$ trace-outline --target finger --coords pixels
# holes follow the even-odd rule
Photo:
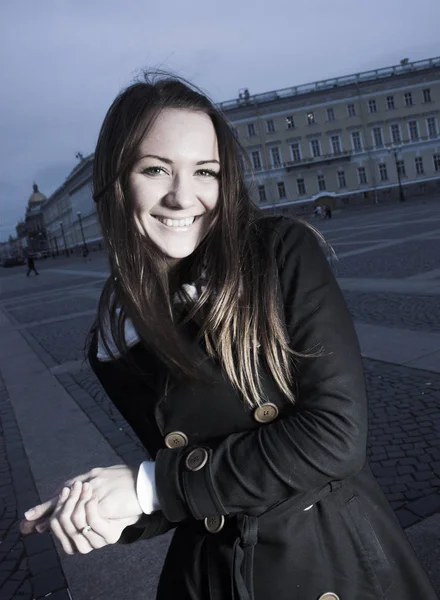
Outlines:
[[[20,522],[19,527],[20,533],[23,535],[28,535],[34,533],[39,530],[38,529],[38,525],[48,521],[44,519],[37,521],[29,521],[25,519],[24,519]]]
[[[120,537],[123,527],[115,520],[102,518],[99,512],[99,503],[97,497],[92,497],[86,505],[86,520],[90,527],[92,527],[94,533],[98,534],[104,541],[104,545],[116,543]]]
[[[72,522],[71,519],[72,514],[80,498],[82,487],[82,482],[76,481],[70,490],[69,494],[65,500],[60,500],[57,512],[57,517],[65,534],[71,538],[77,533],[77,529]]]
[[[72,488],[76,480],[82,483],[90,479],[92,475],[92,471],[82,474],[78,475],[67,480],[63,485]]]
[[[64,503],[58,516],[58,520],[65,535],[76,548],[78,552],[85,554],[89,552],[93,549],[87,540],[77,528],[72,521],[72,514],[80,501],[83,484],[77,480],[71,489],[69,497]],[[83,518],[85,521],[85,514]]]
[[[92,488],[88,482],[84,482],[82,485],[82,490],[80,496],[76,505],[73,510],[71,517],[71,520],[73,524],[78,531],[82,531],[88,524],[86,519],[85,506],[86,502],[90,500],[92,496]]]
[[[83,483],[83,489],[82,496],[84,497],[85,503],[84,502],[85,513],[84,522],[87,524],[83,527],[91,526],[90,530],[83,529],[82,534],[87,540],[93,549],[98,549],[104,547],[109,543],[104,538],[99,531],[94,530],[94,528],[89,524],[88,519],[89,515],[94,511],[93,506],[97,507],[98,503],[97,499],[89,506],[92,499],[93,490],[91,485],[87,483]]]
[[[73,544],[71,540],[67,537],[58,519],[59,513],[61,510],[62,503],[54,512],[49,521],[51,529],[54,535],[58,540],[61,544],[65,553],[71,555],[75,553],[76,548]],[[63,488],[59,499],[60,503],[66,501],[69,496],[70,492],[70,488]]]
[[[24,515],[27,521],[35,521],[43,517],[50,516],[54,511],[58,501],[58,496],[52,497],[52,499],[34,507],[25,512]]]

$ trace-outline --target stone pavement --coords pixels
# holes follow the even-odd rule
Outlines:
[[[93,319],[99,292],[107,272],[104,255],[94,254],[90,263],[64,258],[39,262],[40,277],[26,278],[20,269],[1,270],[0,282],[0,600],[40,598],[86,600],[98,598],[115,599],[152,600],[170,535],[126,547],[113,546],[87,555],[67,556],[58,551],[49,533],[21,539],[16,525],[24,510],[49,495],[66,477],[90,468],[120,463],[137,464],[146,456],[134,434],[108,400],[84,360],[84,337]],[[364,359],[369,401],[369,424],[368,457],[373,470],[421,560],[440,592],[440,353],[440,203],[408,203],[400,206],[369,207],[361,211],[336,214],[332,221],[314,221],[333,244],[340,260],[333,265],[356,323]]]

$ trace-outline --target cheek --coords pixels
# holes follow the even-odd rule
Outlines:
[[[130,196],[132,200],[134,208],[142,212],[146,212],[150,210],[160,199],[161,195],[159,190],[154,186],[150,186],[144,183],[137,183],[130,186],[129,190]]]
[[[211,209],[215,207],[219,199],[220,190],[219,185],[217,185],[207,192],[205,196],[206,202],[207,207]]]

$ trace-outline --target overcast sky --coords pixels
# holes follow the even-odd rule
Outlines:
[[[75,155],[78,151],[86,155],[92,153],[103,117],[115,95],[133,80],[140,69],[151,67],[167,68],[189,79],[204,89],[216,102],[238,97],[238,89],[246,87],[253,94],[336,76],[398,64],[405,56],[411,61],[440,56],[440,4],[439,0],[306,0],[224,0],[220,1],[176,0],[0,0],[0,241],[4,241],[22,216],[34,181],[48,197],[64,180],[76,163]]]

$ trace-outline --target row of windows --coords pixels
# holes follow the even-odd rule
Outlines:
[[[403,98],[405,107],[409,107],[414,106],[414,101],[413,92],[405,92]],[[386,106],[387,110],[392,110],[396,109],[395,95],[386,95]],[[432,102],[431,89],[429,88],[422,89],[423,103],[428,103]],[[378,112],[378,104],[376,99],[370,99],[368,102],[368,108],[370,113],[374,113]]]
[[[368,184],[366,168],[362,166],[357,168],[358,181],[360,185],[364,185]],[[346,175],[344,170],[338,170],[337,175],[337,183],[339,190],[347,187]],[[380,180],[384,182],[388,181],[388,168],[385,162],[378,165]],[[422,156],[414,159],[417,176],[425,174],[425,169]],[[307,191],[304,178],[297,178],[296,182],[298,195],[306,195]],[[325,191],[327,187],[325,176],[322,174],[317,174],[317,185],[318,191]],[[397,171],[400,177],[407,177],[406,168],[404,159],[396,162]],[[278,182],[277,185],[279,199],[285,199],[287,196],[284,182]],[[260,203],[264,203],[267,199],[266,194],[266,189],[264,185],[259,185],[258,190]],[[434,170],[440,173],[440,153],[433,155]]]
[[[373,146],[377,149],[383,148],[385,145],[382,127],[375,127],[371,130]],[[361,131],[351,131],[352,150],[355,152],[363,152],[363,139]],[[295,142],[290,144],[291,161],[298,162],[302,160],[303,155],[301,142]],[[333,155],[337,155],[343,152],[340,134],[330,135],[330,141],[331,151]],[[436,117],[430,117],[426,121],[428,136],[431,140],[438,137],[438,127]],[[408,122],[408,133],[410,141],[416,141],[420,140],[419,127],[417,120],[412,120]],[[276,168],[282,166],[282,159],[281,152],[279,147],[270,147],[270,154],[272,167]],[[310,153],[313,158],[318,158],[323,156],[320,138],[310,140]],[[400,124],[394,124],[390,126],[390,136],[393,143],[398,144],[402,143],[402,136]],[[252,165],[255,170],[262,170],[261,150],[253,150],[251,154]]]
[[[370,99],[368,102],[368,111],[372,114],[377,113],[379,109],[379,105],[377,99]],[[386,98],[386,108],[393,111],[397,106],[394,95],[388,95]],[[406,107],[410,107],[414,105],[413,92],[404,92],[404,102]],[[348,103],[346,106],[348,118],[357,116],[356,105],[353,103]],[[317,123],[316,116],[314,111],[308,111],[306,114],[306,124],[312,125]],[[276,131],[274,119],[268,119],[266,122],[266,129],[267,133],[273,133]],[[253,137],[257,135],[257,131],[255,123],[249,123],[247,126],[248,137]],[[326,110],[328,123],[336,120],[335,108],[331,107]],[[423,89],[423,102],[429,104],[432,100],[430,88]],[[287,130],[295,128],[295,120],[293,116],[288,116],[285,118]]]

